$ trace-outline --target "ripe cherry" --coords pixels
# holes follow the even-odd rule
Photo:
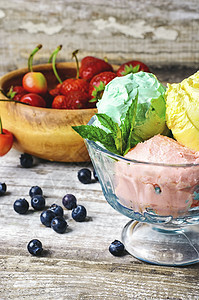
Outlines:
[[[25,90],[31,93],[35,93],[44,95],[47,91],[47,82],[45,76],[40,72],[33,72],[32,66],[32,62],[34,54],[40,49],[41,49],[42,45],[38,45],[33,51],[30,55],[28,61],[28,68],[29,72],[25,74],[22,80],[22,84]]]
[[[46,79],[42,73],[40,72],[29,72],[24,75],[22,82],[24,89],[31,93],[44,94],[47,92],[47,83]]]
[[[0,156],[4,156],[12,147],[13,143],[13,137],[12,133],[7,130],[2,128],[2,124],[1,119],[0,117]]]
[[[30,93],[25,95],[21,98],[20,102],[30,104],[28,105],[39,107],[46,107],[46,103],[44,99],[39,95],[34,93]]]

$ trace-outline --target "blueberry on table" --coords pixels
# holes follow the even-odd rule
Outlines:
[[[16,212],[20,214],[24,214],[28,211],[29,207],[29,205],[28,201],[24,198],[19,198],[21,199],[18,199],[14,202],[13,207]]]
[[[124,249],[124,244],[118,240],[115,240],[115,241],[111,243],[109,247],[109,251],[112,255],[117,256],[122,256],[124,253],[125,247]]]
[[[23,168],[31,168],[33,165],[33,158],[30,154],[24,153],[25,154],[21,154],[20,159],[20,163]]]
[[[67,194],[63,197],[62,202],[63,206],[69,210],[71,210],[77,206],[77,201],[76,197],[72,194]]]
[[[5,183],[0,183],[0,196],[4,195],[6,193],[7,187]]]
[[[93,173],[93,175],[96,181],[99,181],[98,176],[94,168]]]
[[[35,255],[33,256],[37,256],[41,255],[42,251],[43,251],[42,244],[38,239],[34,239],[32,240],[28,243],[27,248],[30,254]]]
[[[87,213],[86,208],[82,205],[78,205],[77,207],[72,210],[72,217],[75,221],[80,222],[84,221],[86,219]]]
[[[50,210],[56,214],[54,215],[61,216],[63,217],[63,208],[60,206],[56,204],[52,204],[49,209]]]
[[[45,198],[41,195],[36,195],[32,197],[31,200],[31,206],[36,210],[43,210],[45,207]]]
[[[54,231],[58,233],[63,233],[65,232],[68,225],[64,218],[60,216],[57,216],[53,218],[51,222],[51,226]]]
[[[31,198],[36,195],[43,195],[43,193],[42,189],[38,186],[32,186],[29,191],[29,194]]]
[[[40,217],[41,223],[47,227],[51,227],[51,223],[52,219],[56,217],[56,215],[53,211],[49,210],[47,210],[43,211],[40,215]]]
[[[91,175],[91,171],[87,168],[83,168],[82,170],[81,168],[78,172],[78,175],[77,175],[80,182],[84,184],[88,184],[92,182]]]

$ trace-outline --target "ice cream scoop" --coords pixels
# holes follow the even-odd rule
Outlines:
[[[167,125],[172,132],[175,139],[182,144],[194,150],[199,150],[199,71],[194,74],[180,83],[169,84],[165,95],[166,99],[166,117]]]
[[[141,141],[145,140],[159,133],[162,133],[167,130],[165,119],[166,107],[164,96],[165,92],[165,88],[152,73],[142,72],[142,71],[134,74],[132,73],[122,77],[117,77],[107,84],[101,100],[97,104],[98,113],[104,113],[111,117],[113,121],[119,124],[123,121],[129,107],[138,94],[138,100],[135,124],[133,134]],[[97,121],[93,124],[102,128],[101,124]]]
[[[123,205],[134,210],[134,211],[143,213],[147,211],[155,213],[161,216],[171,215],[175,217],[185,214],[190,207],[198,204],[199,174],[199,153],[181,145],[174,140],[166,136],[157,135],[142,143],[139,143],[124,156],[127,159],[136,161],[132,163],[121,161],[116,162],[116,194],[120,201]]]

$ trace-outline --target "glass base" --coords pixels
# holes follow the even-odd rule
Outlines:
[[[127,223],[122,232],[122,240],[124,244],[127,251],[136,258],[145,262],[159,265],[174,266],[182,266],[192,264],[199,262],[199,225],[189,225],[185,227],[175,228],[169,228],[153,225],[155,224],[142,223],[135,221],[131,221]]]

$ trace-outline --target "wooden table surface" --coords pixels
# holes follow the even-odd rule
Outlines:
[[[22,168],[19,161],[20,153],[13,149],[8,154],[0,159],[0,182],[5,182],[7,186],[7,191],[5,195],[0,197],[0,299],[77,299],[81,300],[94,299],[106,300],[117,299],[199,299],[199,264],[185,267],[168,267],[152,265],[144,263],[127,254],[122,257],[114,257],[109,253],[108,248],[111,242],[120,237],[123,226],[128,222],[128,218],[115,211],[105,200],[98,182],[86,185],[80,183],[77,177],[78,170],[83,167],[93,168],[90,163],[56,163],[36,159],[33,167],[29,169]],[[34,185],[39,185],[43,190],[48,206],[54,203],[62,205],[62,198],[67,192],[75,195],[79,204],[84,205],[88,212],[88,221],[80,223],[76,222],[71,218],[71,211],[64,209],[64,215],[69,225],[66,233],[58,234],[51,229],[43,226],[40,221],[40,213],[30,208],[28,213],[24,215],[17,214],[13,209],[13,202],[19,198],[26,198],[30,203],[29,190]],[[36,238],[42,242],[44,250],[42,257],[32,257],[27,250],[27,245],[30,240]]]

